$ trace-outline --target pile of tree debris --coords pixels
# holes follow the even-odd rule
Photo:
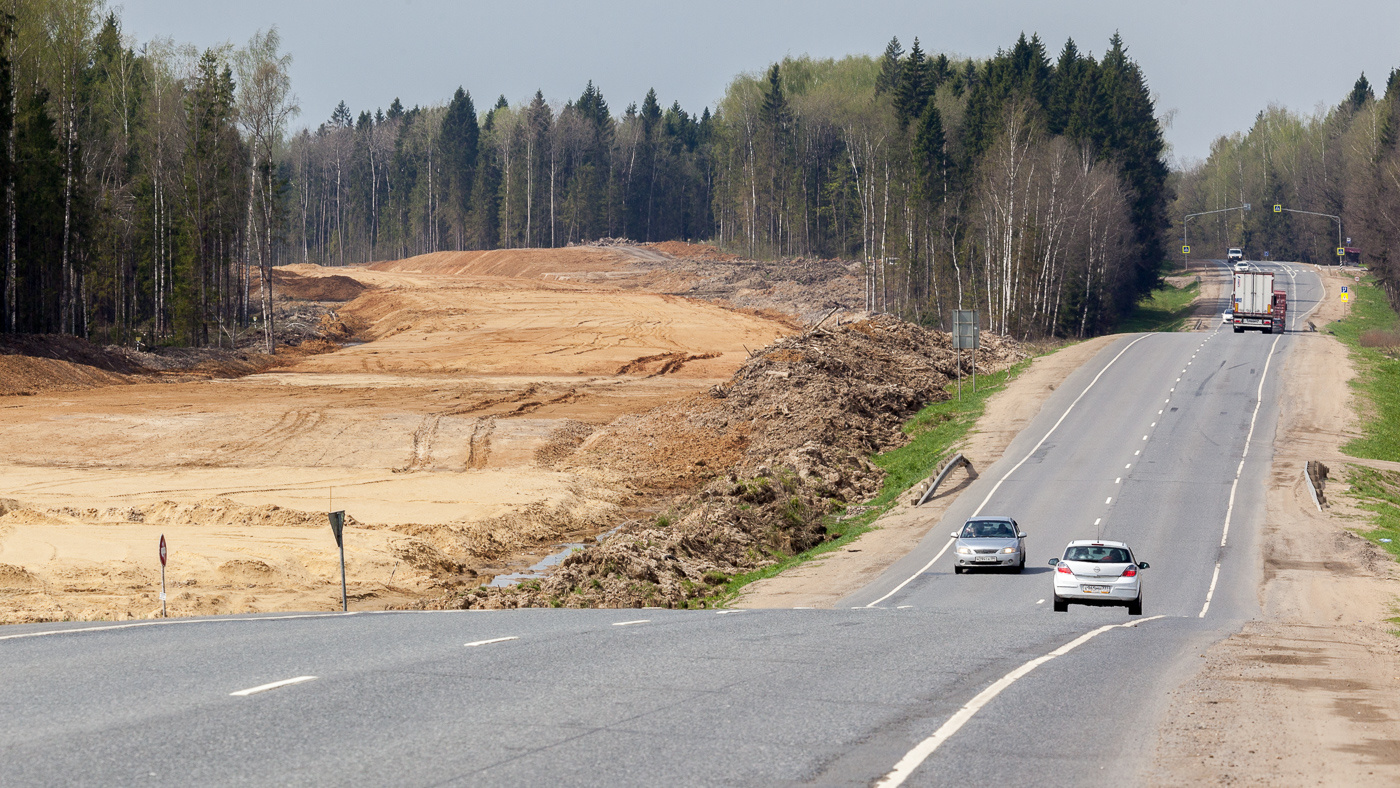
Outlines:
[[[814,546],[829,538],[822,520],[836,509],[865,500],[879,490],[884,474],[866,458],[907,442],[900,426],[923,406],[949,397],[945,388],[957,373],[959,360],[946,333],[929,331],[887,315],[785,338],[755,354],[730,380],[699,397],[663,406],[640,416],[621,419],[587,438],[559,465],[628,479],[641,490],[698,490],[682,497],[665,516],[628,523],[594,545],[574,553],[547,577],[508,588],[481,587],[422,602],[422,606],[459,608],[688,606],[702,603],[726,580]],[[1013,340],[985,335],[976,361],[979,373],[1001,370],[1025,356]],[[972,355],[961,355],[962,373],[972,373]]]

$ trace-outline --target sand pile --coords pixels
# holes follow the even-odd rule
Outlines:
[[[277,297],[301,301],[340,302],[351,301],[368,289],[367,285],[351,277],[335,274],[316,276],[308,276],[284,269],[273,269],[273,282],[274,292]]]
[[[822,519],[835,509],[877,492],[884,473],[867,461],[868,454],[896,447],[907,440],[899,427],[923,405],[949,397],[944,387],[956,375],[958,361],[947,334],[927,331],[887,315],[846,326],[784,338],[753,356],[730,380],[701,395],[620,420],[588,437],[559,466],[624,480],[647,492],[701,488],[657,519],[630,523],[594,547],[574,553],[539,584],[504,589],[484,588],[427,602],[426,606],[502,608],[528,606],[685,606],[701,600],[731,576],[775,562],[781,556],[803,551],[827,539]],[[985,335],[977,363],[981,373],[1001,369],[1025,356],[1012,341]],[[971,373],[971,355],[962,355],[963,373]]]

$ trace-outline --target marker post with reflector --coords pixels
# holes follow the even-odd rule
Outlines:
[[[344,612],[348,612],[348,601],[346,589],[346,577],[343,541],[343,530],[345,514],[344,509],[328,513],[330,525],[339,549],[342,580],[342,608]]]
[[[160,600],[162,604],[162,618],[167,617],[166,604],[167,597],[166,588],[167,543],[163,534],[161,534],[159,544],[159,557],[161,565],[161,585]]]

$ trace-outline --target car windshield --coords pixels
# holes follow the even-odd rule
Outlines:
[[[999,521],[982,521],[980,522],[967,522],[961,534],[961,538],[1016,538],[1015,528],[1009,522]]]
[[[1130,563],[1130,557],[1128,551],[1123,548],[1098,546],[1075,546],[1067,549],[1064,559],[1068,561],[1103,563],[1111,564],[1118,563]]]

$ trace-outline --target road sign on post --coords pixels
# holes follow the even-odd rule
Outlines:
[[[162,618],[166,617],[167,613],[166,608],[166,598],[167,600],[165,571],[167,562],[167,545],[164,535],[161,534],[159,544],[159,558],[161,565],[161,585],[160,600],[162,603]]]
[[[1182,245],[1182,253],[1189,256],[1191,248],[1189,245]]]
[[[958,393],[961,400],[961,351],[967,349],[972,351],[973,367],[973,392],[976,393],[976,357],[975,353],[980,344],[979,314],[978,310],[953,310],[953,324],[952,341],[954,349],[958,352],[957,358],[958,376]]]
[[[329,522],[340,553],[340,565],[342,577],[342,610],[348,613],[348,600],[346,588],[346,577],[343,540],[343,531],[345,515],[344,509],[328,513]]]
[[[1282,208],[1280,204],[1274,204],[1273,209],[1273,213],[1282,213]]]

